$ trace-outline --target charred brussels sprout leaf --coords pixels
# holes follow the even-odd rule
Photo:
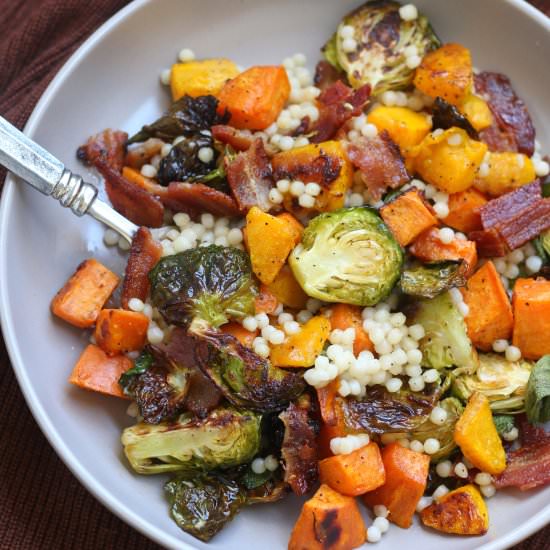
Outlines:
[[[363,306],[372,306],[388,296],[399,276],[403,261],[403,252],[391,233],[377,213],[370,208],[360,207],[343,209],[319,215],[310,221],[303,235],[302,243],[295,248],[290,257],[289,262],[296,279],[307,294],[311,297],[330,302],[340,302]]]
[[[119,382],[125,394],[134,399],[138,407],[140,414],[146,423],[157,424],[166,418],[171,418],[182,412],[189,387],[190,377],[190,370],[178,364],[159,349],[148,345],[136,361],[135,367],[122,375]]]
[[[252,277],[250,261],[246,253],[236,248],[213,245],[189,250],[161,259],[149,275],[152,301],[167,323],[188,328],[191,333],[199,333],[209,327],[218,327],[232,318],[241,318],[254,313],[254,300],[256,293],[256,287]]]
[[[217,533],[233,518],[246,503],[246,494],[242,487],[233,479],[219,475],[206,474],[190,479],[186,477],[175,478],[165,484],[165,491],[169,502],[171,515],[175,522],[182,530],[203,541],[207,542]]]
[[[446,130],[452,127],[457,127],[465,130],[470,137],[475,140],[479,140],[479,136],[477,132],[465,116],[460,113],[456,107],[450,104],[441,97],[437,97],[432,108],[432,126],[433,130],[438,129]]]
[[[226,408],[217,408],[204,419],[194,418],[190,415],[183,415],[174,422],[165,422],[155,425],[139,423],[124,430],[121,439],[125,454],[134,470],[141,474],[154,474],[178,471],[185,473],[207,471],[218,468],[228,469],[251,461],[258,452],[260,445],[260,432],[261,416],[251,411]]]
[[[326,60],[335,68],[340,71],[342,71],[342,68],[339,63],[338,59],[338,55],[337,42],[338,38],[335,32],[330,39],[326,43],[322,48],[322,52]]]
[[[196,355],[200,367],[221,391],[229,402],[238,407],[245,407],[261,411],[273,411],[282,409],[290,401],[296,398],[303,392],[305,385],[302,375],[293,371],[287,370],[272,366],[268,361],[241,344],[232,335],[210,332],[205,332],[200,338],[197,346]]]
[[[450,261],[435,264],[415,266],[404,270],[401,276],[399,284],[402,292],[411,296],[427,298],[433,298],[452,287],[457,287],[465,285],[465,279],[462,268],[462,262]]]
[[[501,413],[517,413],[523,411],[525,407],[525,396],[529,379],[533,368],[533,363],[524,359],[514,362],[507,361],[503,356],[491,353],[479,354],[479,364],[475,373],[458,373],[453,382],[453,394],[466,402],[474,392],[481,392],[488,398],[492,410]]]
[[[440,447],[439,451],[431,456],[432,461],[437,462],[446,458],[455,450],[457,446],[454,440],[454,428],[463,411],[463,407],[460,401],[454,397],[450,397],[440,401],[439,406],[447,412],[447,419],[443,425],[439,425],[435,424],[429,419],[414,430],[411,437],[424,443],[429,438],[435,438],[440,442]]]
[[[404,21],[399,14],[400,3],[388,0],[374,0],[366,3],[342,19],[335,36],[330,39],[324,49],[326,60],[345,71],[352,86],[356,88],[368,83],[372,86],[372,92],[374,96],[385,91],[405,88],[411,84],[415,71],[407,66],[405,51],[409,46],[416,46],[419,56],[423,57],[427,52],[439,47],[440,43],[427,18],[422,15],[411,21]],[[351,26],[354,30],[353,38],[357,45],[353,51],[344,51],[340,30],[346,26]],[[337,60],[337,64],[334,63],[334,56]]]
[[[546,355],[537,361],[530,374],[527,386],[527,390],[525,400],[526,411],[528,420],[532,423],[544,423],[550,421],[550,355]]]
[[[420,342],[420,346],[423,356],[423,365],[438,369],[456,367],[460,368],[460,372],[474,373],[478,364],[477,354],[467,334],[467,330],[463,317],[454,304],[449,293],[446,292],[432,299],[421,299],[415,305],[411,316],[409,314],[409,323],[420,323],[425,328],[425,335]]]
[[[502,436],[511,432],[515,427],[515,419],[513,415],[501,414],[493,415],[493,420],[498,433]]]

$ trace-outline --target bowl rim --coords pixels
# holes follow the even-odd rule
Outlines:
[[[9,219],[8,215],[16,188],[16,178],[8,172],[3,188],[0,204],[0,325],[10,360],[19,386],[24,396],[26,403],[42,432],[56,453],[84,487],[112,513],[151,540],[168,548],[191,550],[198,548],[163,531],[151,522],[128,509],[114,494],[100,484],[95,479],[80,463],[62,437],[37,398],[34,387],[25,368],[8,304],[7,265],[7,228]],[[48,85],[35,106],[23,130],[26,135],[32,137],[43,116],[59,89],[74,69],[88,53],[122,22],[129,16],[154,0],[134,0],[113,15],[93,32],[75,51],[63,65]],[[550,502],[546,507],[505,535],[479,546],[477,550],[503,550],[521,541],[542,528],[550,522]],[[522,12],[541,26],[550,34],[550,18],[525,0],[500,0]]]

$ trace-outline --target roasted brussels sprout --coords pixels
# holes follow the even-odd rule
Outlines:
[[[388,296],[399,276],[403,261],[403,252],[391,233],[379,216],[374,210],[366,207],[348,208],[321,214],[310,221],[303,235],[302,242],[291,253],[289,263],[294,274],[301,287],[309,296],[328,302],[340,302],[363,306],[373,306]]]
[[[493,420],[498,433],[502,436],[511,432],[515,427],[515,418],[513,415],[503,414],[499,414],[497,415],[493,415]]]
[[[533,363],[524,359],[514,362],[507,361],[503,356],[491,353],[479,354],[479,364],[475,373],[459,373],[453,381],[452,388],[453,394],[466,402],[474,392],[481,392],[489,399],[492,410],[501,413],[517,413],[523,411],[525,406],[525,395],[530,374],[533,367]]]
[[[254,313],[254,303],[256,288],[252,275],[249,257],[245,252],[233,247],[225,247],[210,245],[189,250],[161,259],[149,274],[152,302],[156,306],[167,323],[188,328],[190,333],[199,333],[210,327],[216,328],[232,318],[241,318]]]
[[[474,373],[478,364],[477,354],[467,334],[467,330],[463,317],[454,304],[449,293],[446,292],[432,299],[421,299],[412,307],[412,312],[409,316],[409,323],[420,323],[425,328],[425,335],[420,342],[420,346],[423,356],[423,365],[438,369],[456,367],[460,368],[460,372]]]
[[[196,357],[200,367],[221,391],[229,402],[238,407],[245,407],[261,411],[271,411],[280,410],[285,407],[288,402],[296,398],[303,392],[305,385],[301,374],[291,370],[285,370],[274,366],[248,348],[239,343],[237,339],[231,335],[209,331],[204,333],[198,340],[196,351]]]
[[[435,424],[429,419],[412,432],[411,438],[424,442],[429,438],[436,438],[440,444],[440,450],[431,456],[432,461],[437,462],[446,458],[455,450],[457,446],[454,440],[454,428],[463,411],[463,407],[460,401],[452,396],[441,401],[439,404],[447,413],[447,419],[443,425],[439,425]]]
[[[432,130],[441,129],[445,130],[453,127],[457,127],[465,130],[470,137],[475,140],[479,140],[478,134],[466,117],[459,112],[457,108],[446,101],[442,97],[437,97],[432,107]]]
[[[411,46],[415,46],[420,57],[439,46],[440,42],[426,17],[422,15],[411,21],[402,20],[399,13],[400,3],[389,0],[375,0],[366,3],[343,18],[336,32],[323,49],[326,59],[337,68],[345,71],[352,86],[356,88],[368,83],[372,86],[374,96],[388,90],[403,89],[411,84],[415,71],[407,66],[405,50]],[[355,41],[356,47],[350,51],[343,35]],[[353,35],[349,37],[342,28],[353,27]]]
[[[190,376],[190,370],[178,364],[159,349],[152,346],[147,346],[136,361],[134,367],[122,375],[119,382],[123,389],[124,393],[135,400],[143,420],[148,423],[156,424],[167,418],[172,418],[183,411],[185,399],[189,388]]]
[[[452,287],[459,287],[465,284],[464,270],[462,268],[462,262],[452,261],[447,261],[434,264],[422,265],[418,265],[404,270],[401,275],[399,285],[402,292],[411,296],[427,298],[433,298]]]
[[[121,439],[125,454],[134,470],[141,474],[156,474],[174,471],[189,472],[208,471],[217,468],[227,469],[251,461],[259,449],[261,416],[253,412],[242,409],[238,411],[230,408],[218,408],[210,413],[204,420],[193,418],[190,414],[183,415],[174,422],[165,422],[155,425],[139,423],[124,430]]]
[[[529,378],[526,391],[525,402],[525,406],[528,420],[532,423],[544,423],[550,421],[550,355],[546,355],[539,359],[532,369]]]

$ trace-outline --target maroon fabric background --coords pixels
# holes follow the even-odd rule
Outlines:
[[[0,418],[0,548],[13,550],[110,549],[152,550],[160,548],[118,519],[92,497],[73,476],[56,455],[40,431],[29,411],[18,387],[3,342],[0,337],[0,398],[2,404]],[[78,45],[102,23],[128,2],[123,0],[0,0],[0,114],[19,127],[23,127],[35,104],[51,79]],[[516,550],[541,550],[550,548],[550,526],[516,547]],[[550,15],[550,0],[532,0],[533,4]],[[4,173],[0,171],[0,187],[4,179]]]

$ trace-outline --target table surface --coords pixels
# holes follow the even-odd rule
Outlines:
[[[26,405],[13,373],[3,340],[0,335],[0,393],[3,403],[0,419],[0,518],[0,547],[12,550],[59,549],[92,549],[131,548],[135,550],[151,550],[160,548],[125,524],[105,508],[87,492],[59,459],[39,429]],[[78,45],[102,23],[128,2],[124,0],[93,0],[93,10],[89,9],[89,0],[0,0],[0,113],[19,127],[23,126],[47,84]],[[515,550],[540,550],[550,548],[550,525],[517,546]],[[550,16],[550,0],[531,0],[533,4]],[[0,187],[4,180],[4,173],[0,170]]]

